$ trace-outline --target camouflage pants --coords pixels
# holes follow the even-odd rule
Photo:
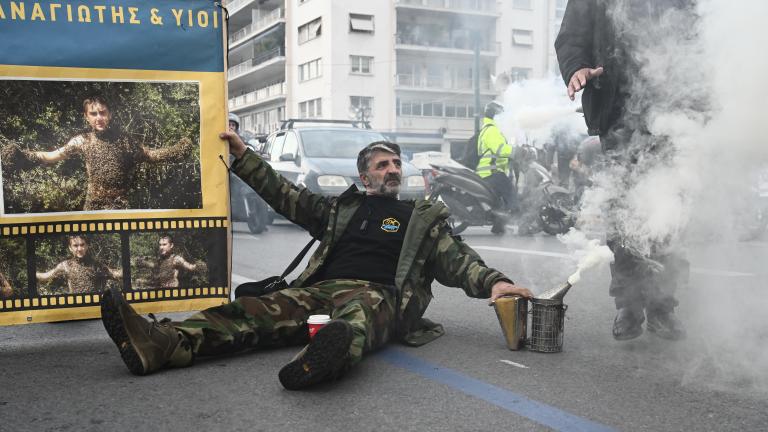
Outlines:
[[[387,343],[393,331],[395,304],[395,299],[390,287],[365,281],[353,280],[332,280],[322,282],[310,287],[285,289],[260,297],[242,297],[231,303],[201,311],[182,322],[176,322],[172,324],[189,339],[194,355],[207,356],[240,351],[252,348],[258,349],[308,344],[307,318],[313,314],[328,314],[333,319],[343,319],[353,327],[353,340],[349,351],[351,364],[359,362],[364,354]]]

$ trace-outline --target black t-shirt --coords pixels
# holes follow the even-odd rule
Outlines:
[[[410,217],[414,208],[412,204],[392,198],[367,195],[362,203],[351,219],[346,229],[330,254],[318,275],[317,280],[345,279],[358,279],[393,286],[398,261]]]

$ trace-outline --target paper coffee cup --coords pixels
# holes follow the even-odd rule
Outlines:
[[[330,315],[310,315],[307,321],[308,325],[308,331],[310,339],[312,339],[320,328],[321,328],[331,320]]]

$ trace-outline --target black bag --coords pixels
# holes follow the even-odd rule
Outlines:
[[[236,299],[240,297],[257,297],[268,294],[283,289],[288,288],[288,284],[285,279],[295,268],[301,261],[316,240],[313,238],[294,259],[281,276],[273,276],[260,281],[248,282],[239,285],[235,288],[234,295]]]
[[[486,124],[477,132],[470,137],[467,142],[464,152],[463,156],[457,161],[471,170],[475,170],[480,159],[480,154],[478,154],[478,142],[480,136],[486,128],[490,126],[490,124]]]

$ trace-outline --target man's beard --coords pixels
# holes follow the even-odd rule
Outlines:
[[[387,174],[381,182],[369,177],[370,179],[370,184],[369,188],[376,191],[378,195],[393,198],[397,198],[401,184],[401,176],[395,173]],[[388,181],[396,180],[397,184],[393,186],[387,185]]]

